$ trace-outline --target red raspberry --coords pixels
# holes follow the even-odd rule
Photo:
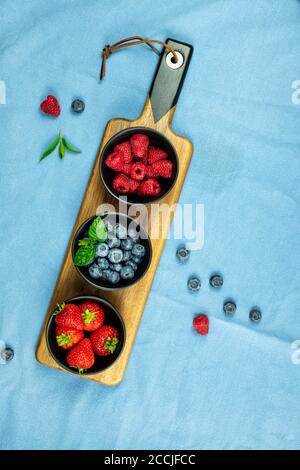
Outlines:
[[[148,155],[148,163],[151,164],[156,162],[167,158],[168,156],[167,152],[164,150],[154,146],[150,146],[149,148]]]
[[[207,316],[203,314],[199,314],[198,316],[194,317],[193,322],[193,326],[196,332],[199,334],[204,336],[208,334],[209,330],[209,320]]]
[[[153,178],[154,177],[152,167],[151,165],[147,165],[146,170],[146,177],[151,178]]]
[[[130,139],[131,146],[134,157],[142,159],[145,159],[147,155],[147,152],[149,144],[149,137],[144,134],[134,134]]]
[[[123,169],[123,173],[128,176],[130,176],[132,164],[130,163],[125,163]]]
[[[156,179],[152,178],[149,179],[144,181],[139,185],[138,190],[138,194],[144,196],[157,196],[159,195],[161,191],[161,187],[159,183]]]
[[[136,180],[141,181],[143,180],[146,174],[146,166],[144,163],[140,162],[137,162],[132,164],[131,171],[130,175],[132,179]]]
[[[129,141],[126,141],[122,143],[115,146],[114,151],[115,153],[119,153],[123,155],[125,163],[129,163],[132,161],[132,157],[131,146]]]
[[[60,106],[56,97],[52,95],[48,95],[47,97],[40,105],[41,110],[45,113],[50,115],[54,117],[58,117],[60,115],[61,109],[60,111]]]
[[[105,163],[108,167],[115,171],[122,172],[124,168],[125,164],[123,155],[119,154],[121,153],[115,154],[117,153],[112,153],[106,158]]]
[[[130,192],[130,179],[125,175],[121,173],[117,175],[116,175],[112,183],[112,185],[116,192],[120,193],[121,194],[125,194],[129,192]]]
[[[173,163],[169,160],[162,160],[156,162],[151,165],[151,169],[150,171],[153,177],[171,178],[173,174]]]
[[[130,184],[130,188],[129,192],[131,193],[135,193],[137,190],[139,186],[140,182],[136,180],[130,179],[132,178],[129,178]]]

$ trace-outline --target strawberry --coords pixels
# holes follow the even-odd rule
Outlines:
[[[122,143],[115,146],[114,151],[114,153],[118,154],[119,153],[123,156],[124,160],[125,163],[129,163],[132,161],[132,157],[131,146],[129,141],[126,141]]]
[[[167,158],[168,156],[167,152],[164,150],[154,146],[150,146],[149,148],[148,155],[148,162],[151,166],[151,164],[156,162]]]
[[[52,95],[48,95],[47,97],[40,105],[41,110],[45,113],[54,117],[58,117],[60,115],[61,109],[60,111],[60,106],[56,97]]]
[[[89,338],[84,338],[68,352],[66,360],[68,365],[73,368],[77,368],[80,375],[85,371],[93,366],[95,361],[95,357],[91,342]]]
[[[147,152],[149,144],[149,137],[144,134],[134,134],[130,139],[131,146],[134,157],[141,159],[145,159],[147,155]]]
[[[112,153],[106,158],[105,163],[109,168],[115,171],[122,172],[125,164],[124,157],[121,153]]]
[[[70,349],[76,344],[84,338],[84,334],[83,330],[69,329],[62,328],[58,326],[56,328],[56,338],[58,346],[62,347],[62,348],[67,350]]]
[[[150,166],[150,172],[152,175],[154,177],[171,178],[173,174],[173,163],[169,160],[159,160],[161,161],[157,161]]]
[[[147,168],[145,164],[141,162],[136,162],[132,164],[130,175],[133,180],[135,180],[139,181],[143,180],[146,174],[146,170]]]
[[[209,320],[207,316],[203,314],[201,314],[193,318],[193,326],[196,332],[199,334],[204,336],[208,334],[209,330]]]
[[[112,180],[112,185],[116,192],[120,193],[121,194],[128,194],[126,193],[130,192],[130,179],[125,175],[121,173],[117,175],[116,175],[113,181]]]
[[[159,195],[161,191],[161,187],[159,183],[156,179],[153,178],[149,178],[141,183],[138,188],[138,194],[144,196],[157,196]]]
[[[114,353],[116,347],[119,341],[119,333],[117,329],[109,325],[104,325],[97,330],[92,333],[90,337],[93,349],[95,353],[101,356],[106,356]]]
[[[104,311],[100,305],[95,302],[88,301],[80,303],[79,307],[81,311],[82,318],[84,325],[84,330],[89,331],[93,331],[101,327],[104,323],[105,315]]]
[[[58,305],[57,311],[55,319],[56,325],[64,329],[70,329],[83,330],[84,328],[83,322],[80,309],[77,305],[73,304],[66,304],[62,303],[64,304]]]

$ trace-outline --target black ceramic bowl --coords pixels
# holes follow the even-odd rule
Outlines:
[[[90,284],[94,287],[105,290],[109,290],[111,291],[129,287],[141,279],[146,273],[150,265],[152,257],[152,247],[150,239],[143,228],[133,219],[125,214],[108,212],[110,213],[98,214],[102,217],[108,217],[117,223],[120,223],[126,227],[135,228],[139,233],[141,238],[140,238],[139,243],[145,247],[145,255],[142,261],[139,265],[134,277],[129,280],[120,279],[120,281],[116,284],[112,284],[107,281],[100,279],[95,279],[91,277],[88,270],[89,266],[79,267],[74,265],[80,275]],[[78,241],[87,236],[89,227],[97,216],[93,216],[86,220],[79,228],[72,242],[72,255],[74,263],[75,254],[78,248]]]
[[[119,342],[113,354],[106,356],[99,356],[95,354],[95,362],[92,368],[85,372],[84,375],[96,374],[103,371],[108,368],[114,363],[116,362],[122,351],[125,343],[126,334],[124,321],[116,308],[106,300],[102,298],[93,296],[78,296],[65,301],[66,304],[71,303],[79,304],[83,301],[91,300],[99,303],[105,312],[105,324],[109,324],[118,329],[119,333]],[[57,345],[55,332],[56,328],[55,318],[55,314],[53,313],[48,321],[46,329],[46,339],[49,352],[58,365],[70,372],[79,375],[74,368],[69,367],[66,361],[67,351]],[[86,337],[90,336],[90,332],[86,332]]]
[[[133,127],[135,128],[125,129],[114,135],[106,144],[101,152],[100,165],[99,169],[101,178],[105,186],[109,193],[119,200],[124,201],[124,196],[116,192],[112,186],[112,182],[116,174],[116,173],[105,165],[106,157],[113,152],[115,146],[125,141],[128,141],[133,134],[140,133],[147,135],[150,140],[150,144],[159,147],[167,152],[170,160],[173,162],[174,168],[174,172],[172,178],[168,179],[160,179],[160,182],[162,190],[159,196],[153,197],[140,196],[136,194],[130,194],[126,195],[126,202],[129,204],[146,204],[155,202],[161,199],[167,195],[174,185],[177,179],[179,166],[178,157],[174,147],[168,139],[162,134],[152,129],[145,127]]]

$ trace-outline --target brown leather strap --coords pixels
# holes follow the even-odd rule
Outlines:
[[[153,45],[153,43],[156,43],[171,51],[174,57],[175,63],[177,63],[178,59],[177,55],[175,51],[172,47],[165,43],[159,40],[149,39],[144,38],[139,36],[133,36],[131,37],[125,38],[111,45],[107,45],[103,48],[102,53],[102,63],[100,75],[100,80],[102,80],[106,73],[106,63],[109,56],[114,52],[121,49],[127,47],[141,44],[145,44],[149,46],[155,53],[160,54],[160,53]]]

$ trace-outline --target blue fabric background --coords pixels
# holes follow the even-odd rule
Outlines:
[[[300,449],[299,419],[300,367],[291,363],[291,342],[300,338],[299,208],[300,204],[300,124],[299,107],[291,102],[293,80],[300,79],[300,3],[295,0],[170,0],[161,2],[129,0],[50,0],[0,0],[0,79],[6,82],[8,103],[0,106],[1,217],[0,246],[1,313],[0,320],[0,337],[15,348],[15,359],[8,366],[0,366],[0,448],[21,449]],[[140,113],[156,67],[157,57],[145,47],[130,48],[109,59],[107,79],[99,84],[99,52],[103,45],[133,34],[164,40],[169,36],[194,44],[195,52],[173,123],[174,130],[195,142],[194,156],[181,197],[181,203],[203,203],[205,207],[205,244],[202,250],[194,253],[186,266],[180,268],[174,259],[178,241],[169,239],[163,254],[123,382],[113,389],[41,366],[35,360],[34,351],[41,327],[106,122],[114,116],[134,118]],[[55,154],[38,165],[39,155],[61,127],[72,143],[83,149],[82,156],[68,155],[62,163]],[[49,93],[56,94],[63,112],[57,121],[39,113],[39,103]],[[210,315],[211,333],[203,339],[192,332],[191,322],[194,314],[203,311]],[[185,280],[193,271],[200,275],[204,286],[198,295],[188,294]],[[213,270],[220,270],[226,279],[222,291],[213,293],[208,286],[208,278]],[[238,310],[233,320],[226,320],[222,312],[223,300],[229,296],[237,300]],[[263,310],[263,321],[254,327],[248,320],[249,309],[257,303]],[[86,103],[86,111],[80,116],[70,114],[70,102],[81,95]]]

